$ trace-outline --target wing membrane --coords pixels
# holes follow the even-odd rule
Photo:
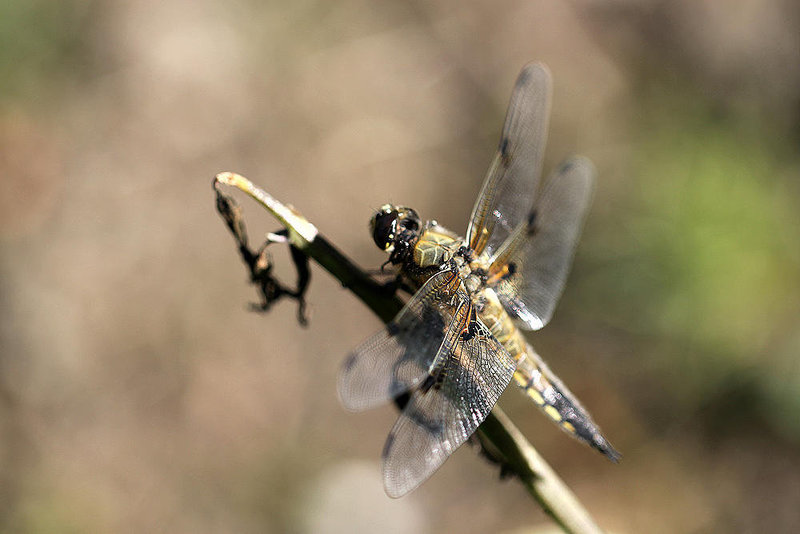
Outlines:
[[[472,249],[479,254],[485,250],[490,254],[497,249],[526,218],[532,206],[541,169],[548,125],[551,90],[551,77],[548,69],[543,64],[533,63],[524,67],[517,79],[511,98],[497,153],[492,162],[474,208],[467,231],[467,241]]]
[[[456,273],[449,271],[441,271],[434,275],[417,291],[393,320],[383,329],[362,343],[349,355],[340,372],[338,382],[338,391],[342,404],[351,411],[361,411],[387,402],[420,384],[428,375],[445,338],[446,329],[455,314],[457,302],[454,298],[460,282]]]
[[[530,329],[539,329],[549,322],[564,287],[584,218],[591,196],[594,173],[594,168],[589,160],[577,157],[567,160],[550,178],[526,225],[518,230],[491,261],[490,274],[500,272],[513,265],[510,275],[499,281],[495,289],[508,312],[522,321],[523,325]]]
[[[515,368],[514,360],[476,317],[468,300],[459,307],[451,327],[439,358],[440,364],[430,387],[415,390],[389,435],[383,451],[384,486],[389,497],[399,497],[416,488],[436,471],[453,451],[471,436],[486,417],[511,379]]]

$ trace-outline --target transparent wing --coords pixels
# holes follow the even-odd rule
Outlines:
[[[384,487],[390,497],[399,497],[416,488],[437,470],[452,452],[471,436],[487,416],[510,381],[515,368],[514,360],[483,324],[475,317],[472,305],[467,301],[459,307],[453,324],[458,326],[450,329],[439,362],[439,366],[423,386],[413,392],[409,401],[387,438],[383,454]]]
[[[452,321],[456,308],[454,299],[460,280],[455,272],[441,271],[434,275],[417,291],[393,320],[384,328],[358,346],[346,359],[341,369],[338,380],[338,391],[341,402],[347,410],[357,411],[364,410],[387,402],[420,384],[428,375],[445,337],[446,328]]]
[[[490,261],[490,277],[497,277],[499,281],[494,289],[508,312],[522,321],[525,327],[536,330],[548,323],[563,290],[587,209],[590,202],[595,171],[589,159],[576,157],[568,160],[557,169],[547,183],[526,224],[519,228]]]
[[[485,250],[491,255],[527,217],[533,202],[541,169],[548,124],[551,93],[551,76],[546,66],[538,63],[532,63],[524,67],[517,79],[511,98],[497,153],[492,162],[473,211],[467,231],[467,241],[472,249],[479,254]]]

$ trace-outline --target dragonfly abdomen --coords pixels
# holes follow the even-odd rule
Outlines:
[[[481,292],[481,299],[484,303],[480,316],[481,321],[487,326],[492,334],[504,347],[516,362],[516,370],[512,379],[532,401],[552,420],[563,430],[600,451],[614,461],[619,458],[619,454],[604,438],[586,410],[568,389],[561,382],[524,338],[512,319],[502,306],[493,290],[488,288]]]
[[[523,357],[515,357],[518,366],[512,379],[535,404],[564,431],[598,450],[615,463],[621,456],[603,436],[599,428],[590,415],[577,399],[543,361],[529,344],[525,343],[526,349]]]

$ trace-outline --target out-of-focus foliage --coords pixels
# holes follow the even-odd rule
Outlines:
[[[384,262],[364,229],[373,209],[386,202],[403,203],[461,233],[491,155],[514,78],[525,61],[544,60],[555,80],[548,166],[574,151],[590,157],[599,168],[595,198],[564,297],[549,326],[529,339],[593,414],[624,458],[615,466],[561,433],[512,390],[500,402],[609,532],[793,532],[800,528],[795,502],[800,490],[800,91],[800,12],[790,0],[716,2],[639,0],[606,3],[309,1],[283,2],[9,0],[0,4],[0,528],[12,532],[319,532],[479,532],[521,529],[547,520],[515,483],[498,482],[496,472],[464,448],[427,483],[406,499],[390,503],[381,492],[378,461],[382,442],[396,415],[391,408],[357,416],[344,413],[335,400],[335,374],[344,354],[380,323],[322,271],[315,271],[308,297],[312,313],[308,331],[296,325],[294,304],[278,304],[266,317],[246,311],[255,298],[225,227],[215,214],[210,179],[219,170],[239,171],[304,213],[336,244],[368,268]],[[243,201],[252,240],[277,226],[253,205]],[[293,280],[288,254],[274,248],[278,275]]]
[[[596,262],[596,271],[582,282],[581,290],[592,296],[596,306],[582,312],[603,318],[612,326],[638,335],[653,336],[670,345],[670,354],[650,354],[667,374],[680,373],[682,395],[676,400],[687,409],[704,401],[703,396],[717,395],[720,385],[737,373],[755,381],[764,397],[774,394],[775,381],[793,380],[785,371],[796,359],[791,347],[796,341],[794,318],[800,310],[800,248],[800,221],[797,183],[793,182],[798,164],[789,144],[751,119],[715,114],[700,97],[679,91],[647,97],[647,112],[636,125],[643,134],[631,163],[634,179],[626,180],[615,194],[616,204],[585,241],[587,262]],[[799,430],[793,418],[775,423],[785,429]],[[771,418],[774,408],[765,403],[764,417]],[[783,401],[796,404],[796,394]]]
[[[89,1],[68,0],[63,2],[56,2],[48,0],[8,0],[0,3],[0,94],[4,94],[4,100],[35,100],[53,96],[53,92],[65,90],[65,84],[80,77],[82,67],[87,67],[92,51],[86,40],[88,32],[92,5]]]

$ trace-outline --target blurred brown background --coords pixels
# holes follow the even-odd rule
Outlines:
[[[5,0],[0,6],[0,528],[5,532],[518,532],[549,521],[515,481],[498,481],[496,472],[465,446],[420,490],[398,502],[386,498],[380,485],[379,453],[396,414],[391,407],[360,415],[345,414],[336,401],[335,376],[344,354],[380,323],[351,295],[316,267],[308,298],[314,310],[309,329],[297,326],[294,303],[282,303],[265,317],[246,310],[255,297],[229,235],[214,210],[211,177],[222,169],[243,173],[282,200],[294,204],[336,244],[362,265],[376,268],[384,259],[365,231],[372,209],[388,201],[406,204],[462,233],[499,133],[515,75],[531,59],[548,63],[555,82],[547,168],[574,151],[590,157],[600,170],[595,198],[568,286],[553,322],[530,340],[592,412],[624,458],[618,466],[566,437],[511,387],[500,402],[606,529],[619,533],[796,532],[800,527],[800,183],[800,7],[790,0],[728,2],[635,0],[607,2],[316,1],[276,2]],[[253,239],[278,227],[252,202],[242,201]],[[275,249],[282,275],[292,280],[286,253]]]

